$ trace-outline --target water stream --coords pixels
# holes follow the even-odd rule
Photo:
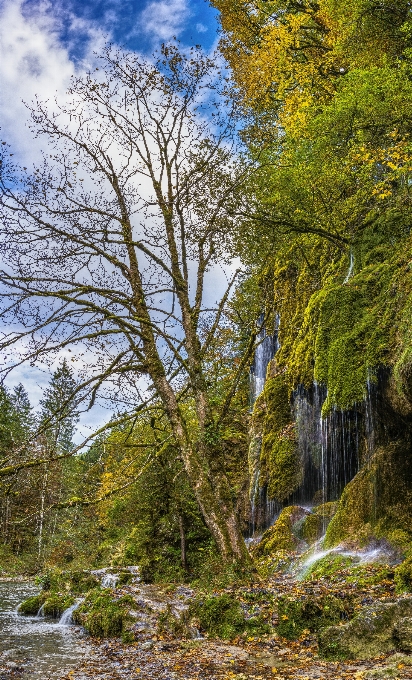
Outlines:
[[[38,589],[32,584],[25,582],[11,582],[5,581],[0,583],[0,678],[7,678],[9,673],[19,671],[19,678],[32,680],[61,679],[68,671],[79,663],[89,651],[88,645],[79,628],[70,625],[70,617],[68,611],[59,621],[39,616],[22,616],[17,613],[17,605],[28,597],[37,593]]]

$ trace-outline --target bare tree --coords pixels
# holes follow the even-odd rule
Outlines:
[[[249,561],[219,448],[219,430],[253,349],[253,335],[225,397],[217,407],[208,396],[205,357],[220,324],[236,275],[232,268],[227,287],[215,305],[205,307],[205,291],[218,263],[229,263],[234,216],[248,170],[238,160],[235,145],[236,120],[216,91],[217,64],[194,49],[185,56],[174,46],[166,46],[155,63],[107,48],[102,58],[102,68],[72,82],[69,101],[52,113],[47,105],[37,102],[31,113],[36,135],[45,135],[48,145],[43,161],[30,176],[11,168],[8,148],[3,145],[1,255],[4,267],[0,274],[3,298],[2,317],[7,325],[1,344],[4,353],[25,347],[20,360],[33,362],[70,348],[94,358],[77,393],[89,396],[89,408],[103,387],[113,386],[112,397],[124,402],[130,418],[147,402],[164,410],[176,446],[206,522],[225,561]],[[207,333],[201,320],[207,315]],[[131,389],[137,396],[131,405]]]

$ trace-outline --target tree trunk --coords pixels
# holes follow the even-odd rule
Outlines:
[[[216,450],[210,449],[203,444],[199,444],[199,436],[197,442],[193,442],[190,438],[174,392],[164,376],[152,376],[155,383],[177,443],[179,446],[188,478],[205,521],[215,541],[224,563],[236,563],[245,568],[251,564],[251,559],[243,537],[235,510],[228,480],[221,463],[216,455]]]
[[[218,475],[210,475],[206,461],[201,465],[198,452],[191,449],[183,453],[186,470],[204,519],[216,543],[224,562],[231,563],[237,563],[241,566],[247,566],[250,562],[250,558],[240,527],[231,496],[229,484],[226,475],[222,472]]]
[[[181,553],[181,560],[182,568],[187,572],[187,565],[186,544],[186,540],[184,528],[184,519],[182,515],[179,515],[179,529],[180,533]]]

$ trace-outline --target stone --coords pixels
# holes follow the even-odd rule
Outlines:
[[[338,626],[332,626],[322,631],[319,635],[319,647],[322,657],[330,659],[366,659],[395,651],[398,647],[397,633],[395,631],[401,620],[412,617],[412,598],[402,598],[391,603],[379,602],[363,608],[361,612],[347,624]]]

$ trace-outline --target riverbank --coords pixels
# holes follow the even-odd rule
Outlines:
[[[201,628],[199,620],[187,619],[184,633],[171,631],[171,618],[180,616],[175,606],[181,601],[181,612],[198,594],[182,586],[176,588],[137,584],[111,589],[113,599],[128,596],[135,598],[135,623],[133,627],[135,639],[132,643],[123,643],[118,639],[101,641],[89,639],[94,653],[65,676],[65,680],[244,680],[248,678],[258,680],[348,680],[374,680],[380,678],[398,678],[404,680],[412,678],[412,655],[396,649],[367,659],[347,660],[329,660],[322,657],[318,633],[303,627],[293,639],[287,625],[305,625],[307,621],[302,621],[302,610],[294,604],[323,602],[322,616],[334,616],[328,609],[333,598],[352,605],[354,615],[374,607],[389,607],[398,602],[412,602],[410,595],[399,596],[396,592],[394,580],[390,576],[390,567],[380,565],[365,565],[361,579],[358,572],[355,582],[344,569],[337,570],[335,575],[299,581],[291,575],[279,572],[267,578],[258,578],[252,583],[234,586],[212,593],[215,598],[229,597],[241,605],[246,617],[259,616],[270,626],[270,632],[254,635],[245,632],[229,640],[219,639]],[[317,628],[316,615],[308,625]],[[348,622],[343,618],[340,625],[343,631]],[[200,627],[197,631],[192,630],[194,624]]]

